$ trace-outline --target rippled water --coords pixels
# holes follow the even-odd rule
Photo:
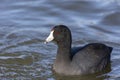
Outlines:
[[[1,0],[0,5],[0,80],[119,80],[120,78],[120,62],[119,64],[120,58],[120,12],[120,1],[118,0],[59,0],[61,1],[55,0],[5,0]],[[93,75],[66,77],[58,76],[52,72],[51,65],[52,65],[55,58],[56,52],[57,47],[52,43],[46,45],[43,43],[44,39],[48,36],[49,33],[51,28],[58,24],[63,24],[69,26],[72,32],[73,40],[73,46],[83,45],[92,42],[99,42],[104,43],[115,48],[112,52],[111,63],[112,70],[111,71],[104,74],[97,75],[97,74]]]

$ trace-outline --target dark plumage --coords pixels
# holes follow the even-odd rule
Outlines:
[[[106,67],[110,62],[110,55],[112,51],[112,47],[109,47],[104,44],[100,43],[91,43],[86,45],[82,47],[71,48],[72,39],[71,35],[71,31],[66,26],[62,25],[59,25],[55,26],[52,30],[53,34],[50,35],[53,35],[51,39],[50,37],[46,39],[46,42],[55,41],[57,43],[58,47],[56,59],[53,66],[53,70],[57,73],[65,75],[79,75],[93,73],[101,71],[105,69]]]

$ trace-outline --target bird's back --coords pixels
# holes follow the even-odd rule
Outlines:
[[[93,73],[97,71],[100,71],[106,67],[108,63],[109,65],[110,61],[110,54],[112,50],[112,47],[109,47],[103,44],[99,43],[93,43],[89,44],[85,45],[87,46],[82,47],[75,53],[74,54],[72,57],[72,64],[76,69],[80,70],[80,72],[84,74],[89,73]]]

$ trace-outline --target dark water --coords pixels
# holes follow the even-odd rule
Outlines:
[[[59,0],[5,0],[1,0],[0,3],[0,80],[120,80],[120,1],[118,0]],[[73,40],[73,46],[83,45],[92,42],[99,42],[104,43],[110,46],[114,47],[114,49],[112,53],[111,61],[111,65],[112,69],[110,72],[104,74],[96,75],[91,75],[75,77],[66,77],[56,76],[53,73],[51,69],[51,65],[52,65],[55,58],[56,52],[57,47],[52,43],[50,43],[46,45],[43,43],[45,38],[47,37],[49,33],[51,28],[58,24],[63,24],[69,26],[72,32]]]

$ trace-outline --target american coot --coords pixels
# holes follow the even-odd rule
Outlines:
[[[63,25],[58,25],[56,26],[52,29],[50,34],[46,40],[45,41],[46,43],[51,41],[55,41],[57,43],[58,47],[56,59],[53,65],[53,69],[56,73],[64,75],[80,75],[94,73],[104,70],[106,67],[110,62],[110,55],[112,51],[112,47],[109,47],[104,44],[98,43],[92,43],[88,44],[83,47],[79,47],[73,50],[72,50],[71,46],[72,40],[71,36],[71,32],[68,28],[67,26]]]

